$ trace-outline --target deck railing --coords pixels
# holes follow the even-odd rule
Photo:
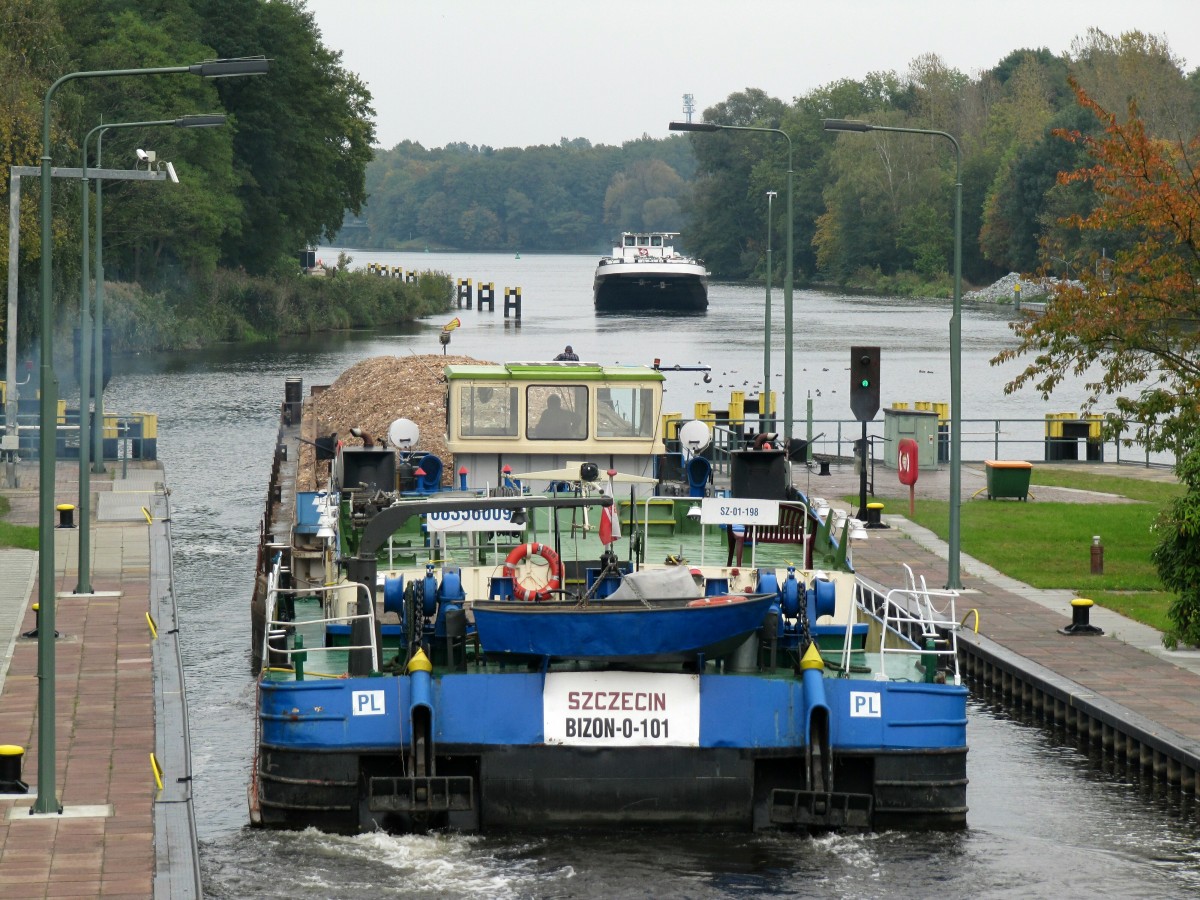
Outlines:
[[[961,444],[963,462],[977,462],[993,459],[1064,462],[1103,462],[1150,467],[1174,467],[1175,455],[1168,452],[1150,452],[1140,446],[1125,446],[1122,440],[1063,435],[1056,419],[963,419]],[[856,420],[813,419],[808,455],[815,465],[822,461],[854,461],[857,457],[862,425]],[[757,429],[757,421],[741,423],[716,418],[713,427],[713,442],[703,454],[709,458],[715,475],[728,476],[732,451],[747,449]],[[868,424],[868,462],[878,466],[895,457],[895,447],[889,452],[884,420],[881,416]],[[935,436],[937,465],[949,465],[950,437],[948,424],[939,423]],[[808,434],[807,423],[797,423],[797,437],[804,438]],[[1088,420],[1065,420],[1068,425],[1085,426]],[[667,440],[668,452],[679,449]]]

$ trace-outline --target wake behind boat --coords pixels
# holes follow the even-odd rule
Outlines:
[[[691,312],[704,312],[707,308],[707,272],[702,261],[679,254],[671,243],[680,235],[667,232],[623,232],[612,254],[599,260],[594,277],[594,307],[599,312],[625,310],[661,310]]]

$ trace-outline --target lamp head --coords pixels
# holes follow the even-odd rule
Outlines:
[[[222,114],[196,114],[192,115],[186,115],[176,119],[173,124],[178,127],[194,128],[207,127],[216,127],[223,126],[226,122],[226,116]]]
[[[265,74],[270,70],[270,60],[262,57],[209,60],[188,67],[189,73],[208,78],[230,77]]]
[[[717,124],[701,122],[700,123],[686,122],[671,122],[668,127],[670,131],[693,132],[714,132],[719,130],[723,127]]]
[[[874,126],[869,123],[855,120],[833,119],[823,119],[823,130],[830,131],[865,132],[873,130]]]

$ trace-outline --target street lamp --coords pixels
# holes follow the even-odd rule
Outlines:
[[[96,409],[95,420],[103,426],[103,329],[104,283],[102,247],[103,229],[102,179],[98,177],[95,181],[96,199],[96,231],[94,252],[95,288],[96,295],[95,334],[93,343],[94,375]],[[226,117],[222,115],[187,115],[177,119],[143,123],[113,123],[96,127],[96,153],[97,167],[102,163],[102,142],[105,131],[109,129],[141,126],[168,125],[187,128],[214,127],[225,124]],[[103,454],[103,427],[97,427],[93,433],[92,472],[104,473]]]
[[[79,386],[80,392],[80,440],[78,577],[75,594],[90,594],[90,458],[93,450],[98,472],[103,472],[103,428],[101,394],[103,386],[103,357],[101,291],[99,281],[102,277],[100,249],[101,233],[100,182],[97,178],[97,249],[96,256],[97,296],[95,320],[96,337],[93,348],[92,328],[93,324],[89,300],[89,200],[87,158],[87,148],[92,136],[111,128],[168,126],[185,127],[213,127],[225,124],[225,115],[193,115],[175,119],[122,123],[100,124],[87,133],[82,144],[81,162],[82,202],[82,235]],[[97,409],[94,448],[91,436],[90,394],[94,383]],[[95,354],[95,380],[91,381],[93,350]],[[98,148],[97,167],[101,165]]]
[[[794,256],[793,221],[793,187],[792,142],[789,135],[782,129],[748,126],[723,125],[714,123],[670,122],[668,130],[688,132],[711,132],[726,130],[772,133],[782,136],[787,142],[788,148],[787,189],[787,236],[784,309],[785,346],[784,369],[784,442],[789,441],[792,436],[793,414],[793,356],[792,351],[793,329],[793,260]]]
[[[85,78],[177,74],[191,74],[208,78],[266,74],[271,62],[263,58],[211,60],[187,66],[73,72],[58,78],[49,88],[44,98],[40,182],[40,240],[41,244],[39,458],[39,564],[38,723],[38,794],[31,813],[61,812],[55,789],[55,644],[55,564],[53,514],[56,459],[57,409],[57,385],[53,367],[52,238],[51,192],[52,184],[51,131],[51,102],[58,89],[68,81]]]
[[[949,510],[949,541],[947,589],[957,590],[962,588],[960,576],[961,497],[961,257],[962,183],[961,179],[962,157],[960,143],[949,133],[937,130],[876,125],[855,120],[825,119],[823,123],[824,130],[839,132],[857,132],[880,131],[920,134],[944,137],[953,144],[956,157],[954,247],[954,279],[952,315],[950,320],[951,422],[951,458]]]
[[[772,250],[772,234],[773,230],[772,203],[778,192],[772,190],[766,192],[768,202],[766,268],[766,279],[764,329],[764,376],[763,389],[760,396],[760,432],[772,431],[773,419],[770,407],[771,395],[771,346],[770,342],[771,326],[771,292],[773,277]]]

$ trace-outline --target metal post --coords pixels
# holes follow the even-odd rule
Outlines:
[[[18,436],[18,396],[16,379],[18,322],[17,315],[18,300],[17,293],[20,216],[20,198],[21,176],[10,168],[10,191],[6,337],[6,401],[5,408],[6,436]],[[15,452],[6,452],[6,483],[9,488],[17,488]]]
[[[939,136],[947,139],[954,145],[956,164],[955,186],[954,279],[953,308],[949,326],[951,385],[951,456],[950,461],[948,571],[946,588],[954,590],[961,589],[960,567],[961,537],[961,441],[962,421],[961,398],[961,281],[962,209],[961,148],[956,138],[946,132],[937,130],[886,126],[851,120],[824,119],[824,130],[852,132],[885,131]]]
[[[95,186],[96,196],[96,218],[94,255],[95,309],[93,358],[95,394],[95,424],[93,432],[92,471],[98,474],[105,473],[103,449],[104,416],[103,405],[103,347],[104,273],[102,255],[102,212],[103,208],[102,191],[103,179],[97,177]],[[96,147],[97,169],[102,165],[102,141],[104,129],[100,129],[97,134]]]
[[[785,332],[784,385],[784,442],[789,441],[792,436],[793,418],[793,378],[794,364],[792,351],[793,339],[793,273],[794,251],[793,180],[793,146],[790,136],[781,128],[727,125],[713,123],[671,122],[668,127],[672,131],[699,132],[711,132],[726,130],[761,132],[778,134],[788,142],[787,192],[787,242],[784,290],[784,328]]]
[[[53,367],[53,338],[52,227],[51,102],[59,87],[73,79],[185,73],[206,77],[224,77],[264,74],[270,69],[268,59],[211,60],[187,66],[73,72],[58,78],[47,90],[43,105],[42,152],[40,159],[40,240],[41,244],[40,335],[39,476],[39,600],[41,622],[38,647],[38,794],[31,813],[62,812],[56,791],[55,672],[55,610],[54,497],[56,465],[57,403],[58,387]]]
[[[80,351],[79,368],[79,412],[80,416],[78,505],[80,518],[78,541],[78,578],[74,594],[92,594],[90,578],[90,443],[90,391],[92,340],[91,330],[92,326],[89,299],[89,219],[86,139],[84,141],[81,163],[81,249]]]
[[[94,333],[92,352],[94,371],[92,383],[95,387],[95,412],[92,436],[92,472],[101,474],[105,471],[103,457],[103,439],[104,337],[103,320],[104,296],[102,194],[103,177],[95,177],[96,203],[96,221],[94,254],[95,290]],[[97,169],[102,165],[102,139],[106,130],[124,128],[172,126],[189,128],[202,127],[217,127],[225,124],[226,118],[222,113],[201,115],[189,115],[173,119],[100,124],[90,131],[84,141],[85,167],[87,145],[92,135],[96,134],[96,147]]]
[[[777,192],[769,191],[765,193],[768,199],[765,308],[764,321],[764,370],[763,387],[760,397],[760,432],[773,431],[773,412],[770,408],[771,394],[771,334],[772,328],[771,305],[771,292],[773,277],[772,250],[772,233],[773,229],[772,204]]]
[[[784,290],[784,329],[785,333],[784,358],[784,446],[790,448],[790,441],[793,436],[793,376],[794,370],[793,347],[793,275],[794,235],[792,142],[786,132],[778,131],[786,138],[788,145],[787,195],[787,233],[786,266]]]

